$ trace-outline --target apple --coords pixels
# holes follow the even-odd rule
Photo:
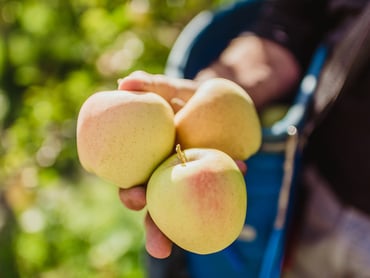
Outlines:
[[[236,163],[230,156],[223,152],[215,149],[199,148],[193,148],[182,151],[177,144],[176,153],[163,162],[154,172],[149,180],[147,187],[147,209],[154,222],[166,236],[181,248],[199,254],[209,254],[222,250],[232,243],[239,235],[243,227],[246,215],[247,196],[244,178]]]
[[[98,92],[92,95],[84,102],[79,112],[77,123],[77,146],[78,154],[81,164],[86,170],[123,188],[127,188],[147,182],[151,174],[160,163],[172,153],[175,142],[174,112],[168,103],[158,95],[150,92],[144,93],[118,90]]]
[[[264,127],[270,127],[285,116],[288,111],[290,107],[288,104],[273,104],[266,107],[262,110],[260,115],[261,125]]]
[[[177,141],[184,149],[195,148],[211,148],[218,149],[226,153],[236,160],[244,160],[256,152],[259,148],[261,144],[261,127],[254,103],[246,91],[235,83],[229,80],[221,78],[213,78],[202,83],[198,89],[181,110],[178,111],[175,116],[175,123],[177,131]]]

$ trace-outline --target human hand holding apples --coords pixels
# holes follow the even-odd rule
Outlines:
[[[82,165],[89,170],[121,186],[120,198],[127,207],[133,209],[141,209],[147,205],[149,212],[155,221],[148,215],[145,222],[147,233],[147,250],[151,255],[161,258],[168,256],[171,251],[171,240],[187,250],[199,253],[211,253],[223,249],[235,239],[240,231],[244,222],[246,207],[246,196],[244,180],[237,166],[245,171],[245,163],[235,163],[225,152],[230,154],[235,158],[243,160],[258,149],[261,140],[259,124],[253,104],[244,91],[238,89],[233,83],[219,79],[209,82],[193,96],[198,84],[187,80],[168,79],[162,76],[154,76],[143,73],[139,73],[121,80],[119,86],[122,96],[117,92],[105,92],[109,98],[121,99],[129,91],[141,91],[136,97],[148,95],[147,91],[153,91],[167,100],[172,106],[174,111],[179,110],[184,103],[188,102],[182,110],[174,116],[178,137],[186,147],[185,152],[180,151],[166,160],[160,167],[158,162],[154,172],[144,168],[146,163],[141,157],[146,158],[140,147],[145,141],[139,140],[136,146],[129,137],[144,137],[149,135],[144,133],[133,135],[131,127],[126,120],[138,121],[130,113],[120,115],[126,104],[120,108],[118,104],[111,103],[104,108],[96,109],[104,105],[105,101],[101,99],[95,102],[95,106],[83,106],[77,134],[79,153]],[[147,122],[137,122],[136,128],[145,127],[149,123],[159,129],[149,132],[155,136],[161,136],[163,126],[154,121],[158,112],[154,114],[145,108],[140,108]],[[198,133],[199,129],[211,128],[213,134],[205,145],[199,145],[197,135],[189,139],[185,134]],[[169,118],[168,107],[159,101],[154,106],[162,112],[160,122]],[[146,143],[150,144],[154,141],[174,147],[171,135],[165,139],[153,138]],[[122,162],[126,159],[136,165],[130,172],[125,172]],[[129,182],[131,173],[138,174],[140,171],[145,175],[140,179],[131,179],[131,186]],[[230,227],[229,232],[218,234],[216,229],[225,226]],[[101,146],[101,153],[108,153],[108,158],[101,159],[99,165],[99,150]],[[165,150],[154,156],[160,157],[168,156],[166,147]],[[123,119],[125,123],[123,132],[117,122]],[[247,129],[253,134],[245,137],[241,131]],[[211,145],[212,139],[224,142],[215,146]],[[236,145],[236,152],[232,153],[227,146]],[[94,108],[101,112],[96,117],[92,117]],[[147,191],[144,186],[134,186],[149,181]],[[215,122],[214,118],[221,113],[226,121],[221,118]],[[236,134],[233,136],[222,138],[222,133]],[[94,126],[94,121],[98,123],[95,127],[97,131],[92,132],[89,127]],[[92,140],[99,143],[91,145],[85,143]],[[246,121],[244,109],[250,111]],[[172,129],[171,124],[167,122],[167,132]],[[90,157],[83,153],[90,151],[94,155]],[[125,150],[122,144],[133,145]],[[104,137],[103,133],[116,134]],[[84,114],[88,114],[87,118],[90,122],[83,118]],[[197,118],[205,119],[197,124]],[[233,118],[232,122],[228,122],[226,118]],[[216,90],[224,85],[224,90]],[[191,149],[195,147],[202,147],[202,149]],[[218,103],[227,104],[219,107]],[[108,161],[109,167],[103,165]],[[246,105],[237,106],[240,102]],[[109,107],[111,105],[118,108],[114,109]],[[142,157],[134,156],[135,152]],[[171,177],[168,171],[175,174]],[[112,115],[104,118],[104,114]],[[115,157],[121,155],[121,160]],[[225,90],[230,92],[223,95]],[[214,150],[218,148],[224,152]],[[233,133],[233,129],[239,131]],[[206,133],[200,133],[201,137]],[[247,152],[243,151],[247,147]]]

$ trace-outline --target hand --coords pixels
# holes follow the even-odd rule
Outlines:
[[[118,81],[118,90],[127,90],[148,92],[148,91],[156,93],[160,95],[168,101],[172,106],[175,112],[179,110],[194,93],[199,85],[200,82],[183,79],[170,78],[163,75],[154,75],[141,71],[137,71]],[[165,236],[155,224],[149,214],[148,212],[145,218],[146,242],[146,251],[152,256],[158,258],[167,258],[171,253],[173,243]],[[128,208],[134,210],[142,210],[146,205],[146,185],[141,185],[126,189],[119,189],[119,197],[122,203]],[[245,173],[247,169],[246,164],[242,161],[236,161],[241,171]]]

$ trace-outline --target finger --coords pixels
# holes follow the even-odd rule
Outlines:
[[[144,208],[146,204],[146,191],[144,186],[137,186],[127,189],[119,188],[119,197],[122,203],[128,208],[134,210],[140,210]]]
[[[145,218],[146,238],[146,249],[149,254],[154,257],[157,258],[161,259],[166,258],[171,254],[172,248],[172,243],[159,229],[155,224],[149,214],[147,214]]]
[[[136,71],[123,78],[119,79],[118,80],[118,90],[124,90],[143,91],[149,91],[145,89],[150,86],[150,83],[151,77],[148,73],[141,71]]]
[[[247,170],[247,165],[244,161],[240,160],[237,160],[235,161],[240,170],[243,174],[244,175],[246,174]]]
[[[118,90],[130,90],[148,92],[153,92],[160,95],[170,103],[175,102],[173,106],[179,106],[178,103],[181,102],[187,102],[194,93],[198,86],[198,82],[186,79],[174,78],[169,77],[164,75],[156,74],[151,74],[141,71],[137,71],[124,78],[118,80]]]

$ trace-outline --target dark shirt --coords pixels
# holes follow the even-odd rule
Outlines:
[[[334,46],[342,37],[353,21],[370,0],[301,0],[297,1],[293,0],[266,0],[258,21],[253,30],[260,36],[274,41],[286,47],[296,56],[297,60],[304,69],[307,65],[313,52],[319,43],[324,42],[330,47]]]
[[[355,207],[370,214],[370,63],[366,62],[361,70],[353,79],[351,83],[342,91],[329,112],[315,130],[310,138],[305,154],[307,161],[315,164],[323,176],[329,181],[331,188],[344,204]],[[320,42],[325,42],[331,49],[340,40],[351,25],[354,19],[363,8],[368,0],[299,0],[278,0],[276,1],[268,1],[263,11],[262,20],[258,22],[255,32],[259,35],[277,42],[290,49],[304,69],[307,65],[314,50]]]

